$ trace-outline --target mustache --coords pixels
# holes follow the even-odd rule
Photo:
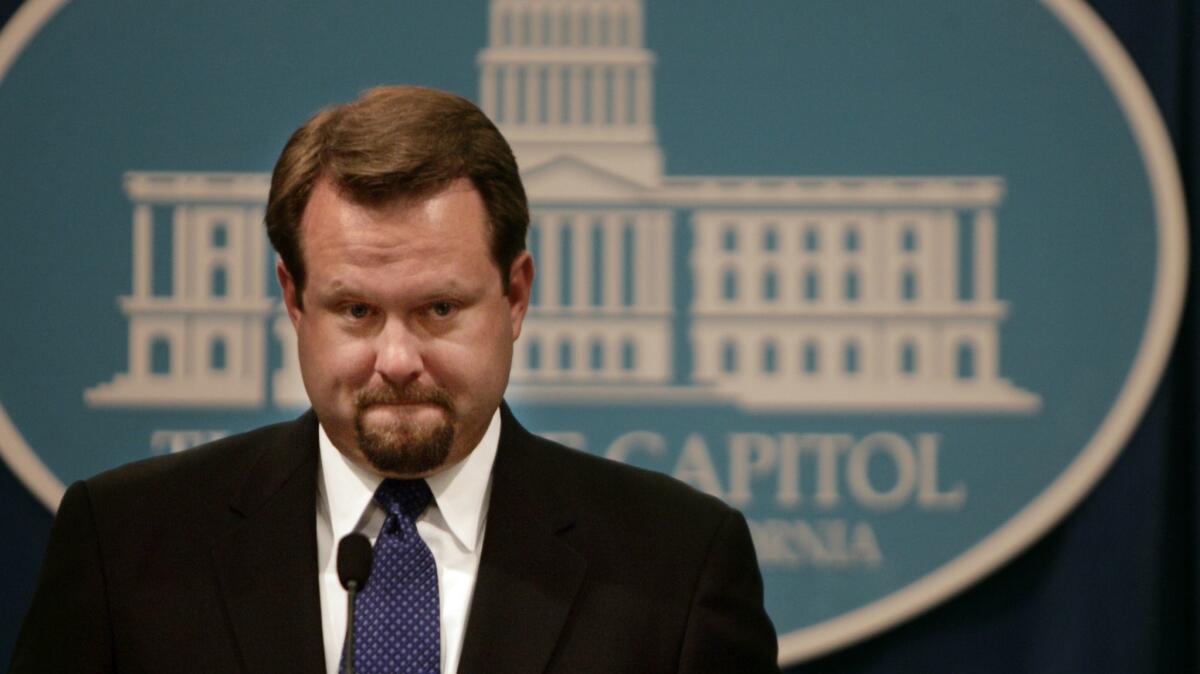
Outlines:
[[[443,408],[448,411],[452,411],[452,399],[449,393],[439,387],[415,382],[411,382],[403,386],[386,385],[380,388],[366,389],[359,391],[355,397],[355,405],[358,410],[362,410],[373,405],[386,404],[432,404]]]

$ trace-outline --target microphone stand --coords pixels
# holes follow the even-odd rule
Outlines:
[[[346,583],[348,605],[347,622],[347,629],[344,641],[344,674],[354,674],[354,643],[355,613],[356,601],[358,590],[358,582],[355,580],[351,580]]]
[[[359,590],[366,586],[370,574],[372,562],[372,548],[369,539],[360,533],[350,533],[339,542],[337,554],[337,568],[339,580],[347,592],[347,626],[343,649],[343,674],[354,674],[354,642],[356,601]]]

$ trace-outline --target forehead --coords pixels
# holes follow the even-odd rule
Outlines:
[[[468,179],[459,179],[432,193],[415,197],[403,197],[377,204],[365,204],[351,198],[327,179],[321,179],[315,185],[300,222],[301,243],[306,260],[313,264],[333,257],[352,257],[356,263],[370,264],[376,258],[385,261],[396,254],[433,256],[450,254],[470,258],[481,253],[490,257],[490,229],[486,208],[478,192]]]

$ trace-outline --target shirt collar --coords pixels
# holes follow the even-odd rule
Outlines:
[[[500,413],[497,409],[479,443],[462,461],[426,478],[438,509],[451,533],[464,548],[473,552],[480,540],[486,513],[487,500],[500,433]],[[322,425],[318,425],[318,440],[321,465],[321,486],[330,521],[334,542],[358,529],[364,520],[374,494],[383,477],[364,468],[347,459],[333,444]]]

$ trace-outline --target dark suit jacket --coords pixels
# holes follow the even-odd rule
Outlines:
[[[136,463],[73,485],[65,495],[54,524],[37,591],[16,646],[12,668],[16,672],[278,672],[319,674],[323,669],[315,525],[318,464],[316,419],[311,411],[294,422],[270,426],[171,456]],[[738,512],[669,478],[571,450],[528,434],[504,407],[483,551],[460,663],[460,672],[776,672],[776,635],[763,609],[761,580],[745,521]]]

